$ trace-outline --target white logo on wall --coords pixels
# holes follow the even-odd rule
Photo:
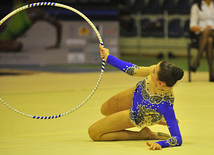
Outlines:
[[[85,54],[83,53],[69,53],[68,56],[68,63],[84,63],[85,61]]]

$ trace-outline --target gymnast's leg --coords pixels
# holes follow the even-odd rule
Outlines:
[[[101,113],[106,116],[107,116],[114,113],[125,110],[130,109],[132,105],[132,98],[136,87],[132,87],[132,88],[126,90],[119,93],[112,97],[104,103],[103,104],[101,108]]]
[[[125,111],[120,111],[112,114],[100,120],[92,125],[88,130],[89,135],[92,140],[97,141],[103,141],[122,140],[140,140],[151,139],[149,140],[156,139],[166,139],[166,137],[159,137],[156,133],[152,132],[149,128],[146,127],[144,128],[140,131],[132,131],[124,130],[128,128],[134,127],[129,118],[129,110],[123,110]]]

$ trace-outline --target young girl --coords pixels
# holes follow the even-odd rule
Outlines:
[[[101,56],[106,62],[132,76],[147,77],[141,81],[134,87],[124,91],[114,96],[107,101],[102,105],[101,111],[106,117],[93,124],[89,129],[89,135],[92,140],[97,141],[126,140],[162,140],[155,143],[151,143],[147,142],[147,144],[150,148],[154,150],[156,149],[160,150],[161,148],[173,146],[180,146],[182,143],[182,139],[177,121],[175,115],[173,107],[174,99],[173,86],[176,82],[182,78],[184,73],[183,70],[170,63],[166,61],[159,62],[158,64],[150,67],[139,67],[133,64],[120,60],[109,54],[109,49],[103,48],[100,44],[100,52]],[[156,124],[163,124],[167,125],[171,135],[171,137],[166,134],[160,133],[155,133],[150,130],[147,126],[155,125]],[[142,128],[142,130],[138,132],[134,131],[126,130],[127,128],[136,127],[134,126]]]

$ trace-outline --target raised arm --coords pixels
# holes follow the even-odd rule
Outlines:
[[[103,48],[100,44],[100,54],[102,59],[103,57],[105,61],[111,65],[132,76],[138,76],[145,77],[149,75],[152,71],[152,70],[154,67],[155,66],[147,67],[140,67],[136,65],[119,59],[111,55],[110,54],[108,49],[107,48]]]

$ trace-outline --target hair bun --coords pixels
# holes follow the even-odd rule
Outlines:
[[[175,80],[181,80],[184,74],[184,71],[181,69],[177,67],[174,67],[173,72],[172,70],[172,75]]]

